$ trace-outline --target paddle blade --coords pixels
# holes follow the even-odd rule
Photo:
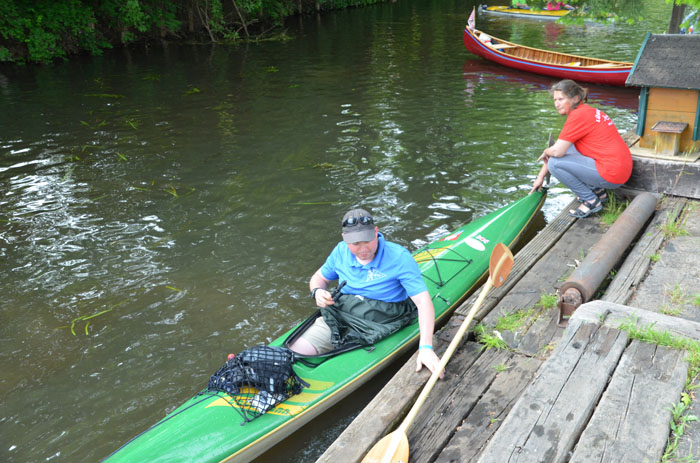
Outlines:
[[[409,446],[406,434],[399,431],[394,431],[383,438],[372,447],[361,463],[408,463],[409,453]],[[396,443],[393,439],[397,439]]]
[[[513,256],[509,248],[502,243],[497,243],[492,252],[489,263],[489,276],[494,287],[500,287],[505,281],[513,266]]]

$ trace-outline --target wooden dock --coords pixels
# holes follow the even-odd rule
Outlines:
[[[557,325],[559,311],[551,302],[557,290],[607,230],[595,216],[580,220],[570,218],[565,211],[516,254],[514,267],[505,285],[492,291],[475,318],[489,337],[503,341],[505,348],[485,348],[473,334],[458,348],[447,367],[445,378],[437,383],[408,432],[411,462],[640,462],[659,462],[665,452],[674,451],[675,461],[692,461],[693,451],[700,456],[700,423],[685,419],[683,436],[671,435],[671,421],[694,412],[693,392],[686,394],[688,386],[695,384],[697,371],[689,369],[687,343],[700,341],[700,202],[668,197],[659,202],[657,210],[620,262],[613,270],[607,284],[592,301],[578,308],[565,330]],[[410,359],[319,459],[317,463],[360,462],[369,449],[402,421],[430,374],[415,374],[415,358]],[[466,301],[436,337],[437,354],[443,352],[477,295]],[[640,333],[665,342],[640,342]],[[668,235],[673,226],[687,234]]]

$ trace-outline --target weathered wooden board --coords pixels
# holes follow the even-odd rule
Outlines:
[[[464,345],[450,361],[446,369],[445,378],[437,383],[431,392],[430,399],[421,409],[407,434],[410,444],[410,453],[411,461],[431,461],[447,442],[457,426],[466,418],[498,374],[497,365],[505,365],[512,355],[506,351],[489,350],[483,352],[481,344],[470,342]]]
[[[415,373],[417,353],[414,353],[410,360],[406,362],[391,380],[386,385],[321,456],[316,463],[355,463],[360,462],[372,447],[383,437],[394,429],[398,425],[415,401],[423,386],[430,377],[430,372],[425,367],[421,373]],[[449,343],[437,337],[434,342],[436,353],[441,356]]]
[[[655,215],[616,274],[613,280],[606,290],[603,300],[620,304],[626,304],[632,296],[647,273],[651,264],[651,256],[655,255],[662,246],[665,239],[661,226],[670,222],[674,222],[687,203],[686,199],[667,197],[660,205]]]
[[[658,260],[654,263],[645,279],[628,303],[628,304],[648,310],[669,314],[686,319],[700,322],[700,312],[697,303],[693,303],[695,296],[700,295],[700,247],[700,208],[689,206],[683,213],[675,225],[678,230],[685,232],[674,237],[667,242],[662,251],[657,254]]]
[[[506,369],[498,374],[483,395],[462,422],[457,422],[454,434],[438,456],[434,463],[466,463],[470,461],[474,461],[481,452],[492,435],[496,432],[518,398],[534,376],[542,361],[538,359],[518,354],[512,354],[511,358],[505,364]],[[414,461],[428,461],[421,459],[411,460]]]
[[[700,161],[689,163],[633,156],[633,174],[626,184],[627,187],[635,189],[696,199],[700,199]]]
[[[580,439],[569,463],[588,463],[593,461],[601,463],[624,463],[655,462],[659,461],[666,447],[671,417],[670,408],[678,402],[687,378],[688,364],[684,359],[685,352],[634,340],[625,351],[608,387]]]
[[[663,247],[656,255],[661,257],[653,265],[636,289],[632,298],[624,304],[654,312],[669,312],[673,317],[700,322],[700,312],[694,299],[699,293],[700,281],[700,208],[697,202],[687,201],[682,214],[678,219],[678,224],[687,234],[672,237],[665,242]],[[688,421],[679,442],[673,461],[697,461],[700,444],[700,421]],[[675,336],[694,336],[694,324],[680,321],[685,329],[682,333],[672,332]],[[695,390],[700,384],[700,379],[691,378],[691,385]],[[652,321],[641,319],[637,325],[648,326]],[[697,415],[698,405],[694,403],[689,413]],[[670,212],[677,212],[669,218],[674,221],[678,215],[676,207],[672,207]],[[654,325],[654,330],[667,331],[666,327]],[[665,198],[664,202],[670,202],[671,198]]]
[[[517,351],[529,355],[545,358],[550,354],[554,347],[558,342],[563,332],[563,328],[558,326],[559,313],[556,307],[542,312],[535,321],[525,332],[521,340],[517,346]]]
[[[615,328],[626,322],[635,321],[637,327],[642,328],[654,325],[653,329],[660,332],[668,332],[673,336],[680,336],[700,340],[700,323],[676,317],[665,315],[659,313],[604,301],[596,300],[584,304],[577,309],[571,319],[580,322],[599,322],[604,319],[605,325]]]
[[[479,458],[481,463],[532,462],[562,462],[567,461],[578,437],[584,429],[614,370],[628,340],[626,333],[594,323],[570,322],[568,328],[551,356],[540,369],[535,378],[514,406]]]

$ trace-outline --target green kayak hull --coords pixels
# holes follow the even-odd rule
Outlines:
[[[415,349],[419,334],[417,321],[373,345],[371,349],[361,348],[332,357],[314,367],[298,362],[294,365],[295,372],[310,385],[302,392],[277,405],[259,418],[246,422],[230,397],[224,393],[196,395],[155,424],[122,446],[104,460],[109,463],[130,462],[204,463],[227,462],[245,463],[250,461],[357,389],[409,349]],[[434,303],[437,324],[445,320],[487,274],[490,254],[494,246],[500,242],[512,247],[544,203],[546,192],[532,194],[457,229],[448,235],[412,253],[420,267]],[[270,344],[282,345],[292,330]]]

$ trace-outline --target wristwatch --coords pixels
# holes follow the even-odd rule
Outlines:
[[[318,290],[323,288],[317,288],[319,287],[315,288],[311,291],[311,296],[314,300],[315,299],[315,295]]]

